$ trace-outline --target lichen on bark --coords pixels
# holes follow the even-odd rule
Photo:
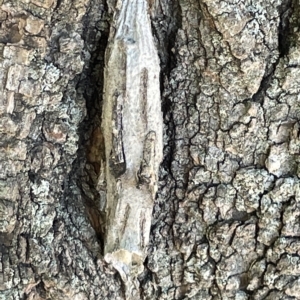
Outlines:
[[[299,280],[299,151],[299,73],[299,2],[294,0],[243,1],[193,0],[147,1],[152,34],[159,57],[160,71],[159,82],[164,125],[163,130],[164,156],[160,167],[157,194],[153,209],[149,243],[143,264],[144,270],[136,279],[132,288],[132,299],[300,299]],[[116,20],[113,11],[125,1],[84,0],[0,0],[0,99],[0,228],[1,234],[0,299],[125,299],[124,280],[103,258],[107,217],[104,213],[106,192],[105,165],[105,138],[102,127],[105,54],[109,38],[109,32]],[[137,175],[141,182],[147,182],[144,173],[148,166],[146,158]],[[139,79],[144,83],[147,77],[144,72]],[[143,84],[137,88],[143,95]]]

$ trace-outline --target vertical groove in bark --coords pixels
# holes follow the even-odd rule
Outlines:
[[[85,40],[86,45],[90,45],[92,49],[89,65],[84,75],[76,88],[82,92],[86,101],[86,107],[87,115],[85,119],[81,124],[79,129],[80,135],[79,149],[77,159],[74,163],[74,177],[80,189],[88,218],[95,231],[101,247],[100,251],[103,255],[104,243],[105,215],[101,212],[103,205],[101,199],[103,196],[97,187],[100,173],[105,157],[105,153],[103,135],[101,128],[101,121],[103,98],[105,52],[109,34],[109,18],[107,5],[104,1],[103,6],[103,16],[95,25],[95,27],[89,25],[89,13],[86,17]]]
[[[253,100],[262,103],[263,100],[266,94],[267,89],[269,88],[272,81],[277,66],[281,58],[287,55],[289,50],[289,46],[291,42],[291,38],[293,34],[290,29],[295,26],[290,26],[290,20],[293,13],[294,8],[294,4],[292,0],[288,0],[282,2],[278,9],[280,15],[280,19],[278,29],[278,47],[279,55],[277,59],[273,63],[271,62],[266,66],[265,73],[258,90],[252,97]]]

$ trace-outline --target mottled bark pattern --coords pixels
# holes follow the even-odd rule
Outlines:
[[[58,1],[48,0],[22,1],[0,0],[0,15],[1,22],[0,33],[1,65],[0,80],[0,140],[1,144],[0,167],[0,228],[1,232],[0,283],[0,299],[6,300],[29,299],[124,299],[120,280],[114,276],[115,271],[106,264],[101,257],[101,249],[94,231],[87,218],[89,216],[95,226],[102,224],[96,209],[89,209],[95,206],[86,180],[78,180],[79,169],[83,166],[87,151],[78,152],[78,145],[84,142],[89,132],[84,130],[81,124],[86,114],[86,106],[91,92],[91,84],[95,85],[93,72],[98,72],[90,66],[93,60],[100,66],[102,61],[94,59],[94,52],[105,53],[98,46],[108,31],[108,15],[105,3],[101,1]],[[90,147],[88,158],[99,169],[97,153]],[[93,142],[101,141],[101,136],[95,127]],[[77,181],[84,192],[77,187]]]
[[[300,299],[300,216],[299,122],[300,114],[300,6],[298,0],[219,1],[215,0],[153,0],[149,1],[131,0],[115,1],[92,0],[0,0],[0,149],[0,300],[90,299],[212,299]],[[151,37],[159,57],[155,70],[162,70],[157,78],[163,113],[163,131],[164,153],[153,211],[139,208],[136,226],[141,234],[148,225],[144,221],[152,217],[151,236],[135,235],[145,252],[140,261],[139,276],[128,277],[129,271],[118,272],[102,257],[107,251],[109,227],[115,225],[120,238],[130,235],[125,231],[133,226],[125,222],[113,224],[115,208],[110,214],[106,209],[109,202],[108,186],[126,174],[130,159],[136,168],[134,187],[143,198],[147,191],[152,202],[156,181],[152,160],[157,154],[155,146],[159,137],[150,120],[160,112],[157,106],[147,113],[153,72],[141,63],[142,59],[132,59],[149,46],[149,39],[139,48],[134,24],[148,20],[147,13],[151,19]],[[123,116],[129,106],[128,92],[137,96],[135,110],[143,114],[141,126],[144,138],[139,147],[139,157],[127,157],[126,131],[119,128],[130,128]],[[107,72],[111,72],[111,111],[106,122],[103,116],[108,88]],[[109,66],[114,37],[120,57],[116,67]],[[118,20],[126,3],[128,17],[138,8],[142,9],[119,25]],[[131,86],[125,80],[135,62],[139,66]],[[123,206],[125,220],[133,220],[130,202]],[[114,120],[108,124],[112,130],[105,132],[105,123]],[[106,145],[108,136],[112,143],[110,150]]]
[[[162,1],[160,6],[154,7],[152,12],[162,57],[171,49],[170,60],[177,59],[171,70],[166,62],[163,92],[165,105],[165,162],[161,171],[161,183],[154,211],[152,242],[147,264],[150,279],[144,286],[143,297],[149,299],[300,299],[298,272],[299,264],[299,237],[296,217],[299,198],[299,76],[299,1],[258,1],[254,2],[204,1],[179,1],[180,11],[172,18],[163,15],[170,7]],[[174,25],[178,30],[174,41],[164,42]]]

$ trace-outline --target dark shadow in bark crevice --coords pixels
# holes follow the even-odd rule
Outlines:
[[[160,66],[161,70],[160,75],[160,89],[162,97],[162,110],[164,115],[170,110],[171,102],[167,97],[163,97],[164,89],[165,79],[170,77],[171,72],[176,66],[176,56],[172,50],[175,46],[177,33],[182,26],[182,14],[180,5],[178,0],[172,1],[166,5],[169,9],[169,15],[165,15],[159,11],[156,16],[151,18],[151,22],[152,32],[155,39],[157,49],[160,62]]]
[[[278,46],[280,57],[284,57],[288,54],[290,47],[294,46],[295,42],[295,35],[294,28],[298,27],[299,24],[300,10],[299,0],[285,0],[279,8],[280,17],[280,21],[278,31]]]
[[[280,15],[280,21],[278,29],[278,46],[279,56],[277,60],[272,64],[266,66],[265,74],[261,82],[261,84],[258,90],[252,97],[253,101],[257,102],[262,103],[268,89],[273,79],[276,68],[281,58],[287,55],[291,46],[293,42],[293,26],[291,26],[291,20],[293,15],[295,15],[295,12],[299,11],[299,4],[297,4],[297,0],[287,0],[282,2],[282,4],[278,7],[278,11]]]
[[[108,8],[105,2],[102,7],[98,7],[100,11],[98,20],[96,21],[90,16],[90,12],[85,16],[84,23],[84,37],[85,51],[91,55],[79,79],[76,87],[77,95],[85,99],[86,107],[86,117],[80,125],[78,131],[79,138],[77,154],[69,178],[73,183],[68,186],[75,184],[80,190],[86,216],[94,230],[100,247],[100,252],[103,253],[104,243],[104,229],[105,217],[100,208],[100,195],[97,186],[101,163],[104,153],[104,143],[101,130],[101,122],[103,95],[104,75],[104,64],[105,52],[108,40],[109,32],[109,23]],[[92,19],[95,24],[90,24]],[[97,4],[93,3],[89,7]]]
[[[171,100],[168,96],[166,90],[166,85],[171,75],[172,70],[177,66],[177,59],[174,50],[176,43],[177,32],[182,26],[182,12],[179,0],[174,1],[162,1],[164,6],[167,11],[167,16],[166,11],[162,11],[161,6],[155,12],[151,19],[152,32],[154,37],[157,50],[160,62],[160,66],[161,70],[160,75],[160,81],[161,103],[166,134],[168,140],[168,144],[164,149],[164,158],[162,163],[162,167],[171,172],[171,163],[173,155],[174,141],[174,125]]]
[[[151,20],[152,31],[156,46],[160,62],[160,82],[161,106],[163,114],[164,130],[164,156],[159,173],[159,183],[158,194],[160,193],[165,179],[168,181],[165,177],[173,177],[171,171],[171,164],[173,159],[175,127],[173,117],[173,105],[171,100],[167,91],[172,72],[177,66],[176,49],[175,51],[178,30],[182,27],[182,12],[179,0],[171,1],[163,1],[154,13],[152,11]],[[144,266],[144,272],[140,275],[138,279],[140,283],[140,293],[141,299],[150,299],[146,292],[148,292],[146,288],[148,282],[156,282],[156,275],[149,266],[148,258],[145,259]],[[160,286],[157,286],[151,297],[159,298],[162,292]],[[152,221],[152,226],[150,234],[153,233],[155,226]],[[164,11],[162,11],[162,6],[164,6]]]

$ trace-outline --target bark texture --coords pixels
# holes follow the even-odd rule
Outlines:
[[[0,300],[90,299],[238,299],[300,299],[300,157],[299,123],[300,117],[300,5],[298,0],[219,1],[215,0],[126,0],[0,0],[0,232]],[[109,183],[105,167],[108,157],[104,117],[106,92],[109,88],[105,68],[115,77],[118,73],[105,59],[115,33],[117,18],[125,2],[131,5],[145,3],[151,22],[152,37],[159,57],[160,71],[159,85],[163,115],[163,160],[160,166],[157,194],[153,206],[151,231],[142,273],[133,279],[129,288],[126,280],[104,257],[109,227],[115,225],[105,209]],[[124,172],[117,135],[111,154],[118,159],[117,175]],[[143,84],[128,90],[135,88],[143,95]],[[138,25],[140,15],[129,24]],[[143,71],[138,82],[145,82]],[[112,111],[117,114],[118,100]],[[142,178],[142,169],[136,178]]]

